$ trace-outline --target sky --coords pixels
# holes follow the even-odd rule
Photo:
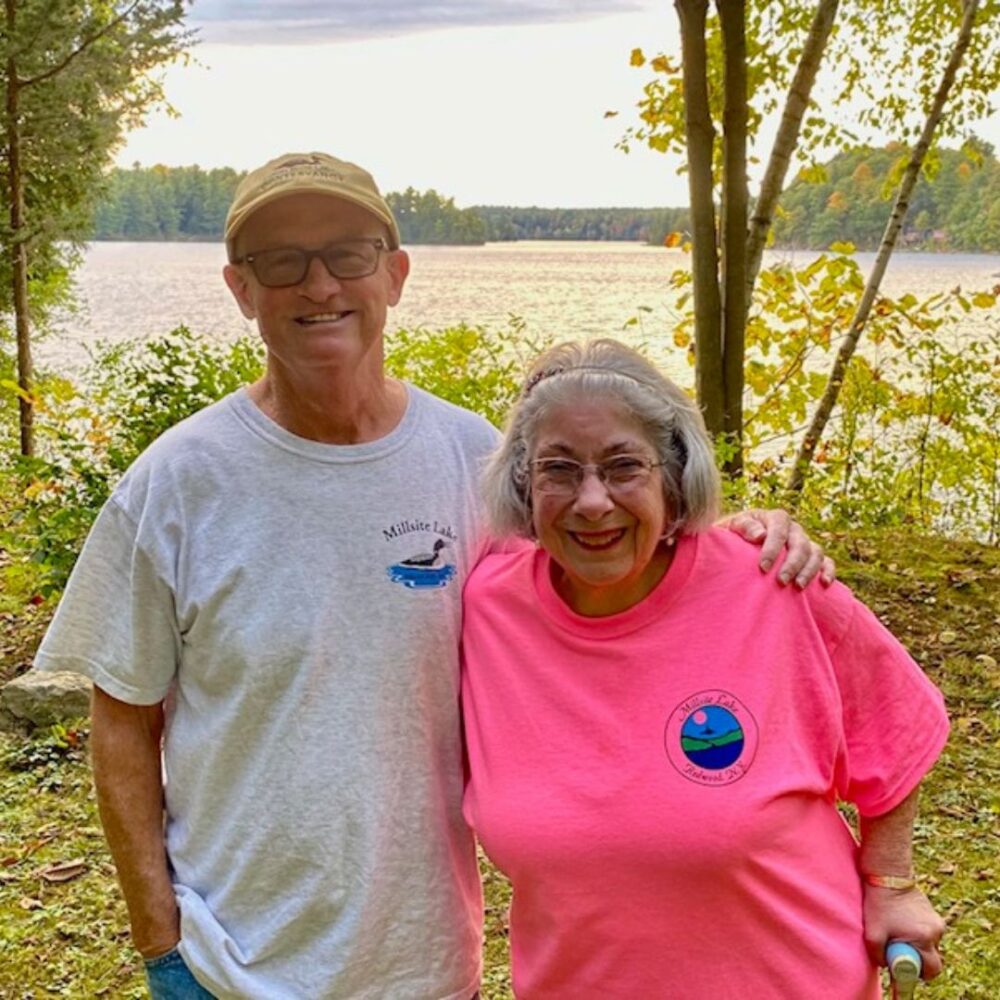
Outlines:
[[[628,65],[632,48],[641,47],[648,54],[676,48],[676,15],[666,0],[247,0],[193,0],[188,23],[199,31],[192,62],[166,70],[165,93],[179,117],[154,112],[145,128],[132,133],[118,157],[118,164],[227,166],[248,170],[283,152],[319,149],[359,163],[373,173],[383,191],[433,188],[463,207],[475,204],[562,207],[682,205],[687,201],[687,179],[676,172],[681,162],[634,144],[629,155],[614,147],[628,125],[636,123],[634,108],[651,73]],[[1000,125],[994,123],[987,137],[1000,145]]]

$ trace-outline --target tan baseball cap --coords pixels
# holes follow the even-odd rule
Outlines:
[[[238,185],[226,218],[225,239],[228,251],[232,256],[234,239],[238,231],[251,215],[265,205],[286,196],[301,193],[328,194],[351,202],[369,211],[389,228],[392,249],[400,246],[399,230],[391,211],[370,174],[359,166],[320,152],[284,154],[248,174]]]

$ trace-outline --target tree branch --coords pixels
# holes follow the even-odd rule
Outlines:
[[[22,88],[26,88],[45,81],[57,75],[67,68],[76,58],[119,25],[127,20],[139,5],[142,0],[132,0],[131,4],[117,17],[112,20],[99,31],[85,40],[56,65],[48,70],[33,77],[20,81]]]
[[[911,196],[958,71],[970,42],[980,0],[965,0],[964,14],[960,30],[917,143],[908,162],[873,268],[847,334],[838,352],[825,391],[799,449],[787,486],[789,493],[801,494],[809,467],[837,400],[850,362],[865,327],[907,213]]]
[[[749,226],[747,276],[749,301],[760,267],[763,252],[790,162],[796,146],[803,118],[809,104],[810,97],[837,14],[840,0],[819,0],[784,106],[781,119]]]

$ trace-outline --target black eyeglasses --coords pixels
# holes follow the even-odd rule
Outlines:
[[[304,280],[314,257],[320,259],[332,277],[339,279],[351,279],[365,277],[374,273],[378,266],[381,252],[391,249],[384,239],[380,238],[361,238],[331,243],[317,250],[308,250],[297,247],[286,247],[256,251],[232,260],[234,264],[247,263],[262,286],[273,288],[286,287],[298,284]]]
[[[593,470],[610,493],[623,494],[639,489],[649,481],[651,470],[663,464],[640,456],[630,455],[617,455],[599,463],[586,464],[567,458],[545,458],[532,460],[533,484],[539,494],[568,497],[576,496],[582,487],[587,470]]]

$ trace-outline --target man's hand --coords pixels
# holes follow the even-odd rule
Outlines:
[[[769,571],[783,548],[787,547],[787,554],[778,576],[779,581],[783,586],[794,580],[796,586],[803,588],[819,573],[823,583],[829,585],[836,578],[834,561],[824,555],[822,547],[810,539],[802,527],[783,510],[765,510],[755,509],[730,516],[720,521],[720,525],[736,532],[747,541],[761,544],[760,567],[763,572]]]

